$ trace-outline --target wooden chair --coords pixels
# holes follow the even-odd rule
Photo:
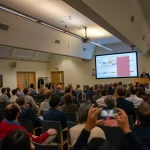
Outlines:
[[[40,144],[33,142],[34,146],[35,146],[35,150],[60,150],[60,146],[57,144],[53,145],[49,144],[51,145],[46,145]]]
[[[57,133],[57,135],[54,141],[55,142],[59,144],[61,148],[61,150],[63,150],[64,145],[67,144],[68,147],[68,135],[67,134],[68,128],[66,128],[62,130],[62,129],[61,125],[59,121],[49,121],[41,120],[42,124],[42,131],[43,133],[47,131],[48,129],[52,128],[56,129]],[[66,132],[66,136],[65,138],[65,134]]]

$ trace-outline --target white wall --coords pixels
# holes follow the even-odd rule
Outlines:
[[[0,59],[0,74],[4,75],[3,76],[3,87],[11,87],[9,88],[13,89],[17,87],[17,72],[22,72],[24,71],[29,72],[27,71],[32,72],[36,72],[36,82],[39,76],[40,77],[45,77],[49,76],[47,69],[48,71],[48,63],[44,62],[27,61],[23,60],[6,59]],[[11,62],[17,62],[17,67],[13,69],[12,70],[10,66]]]
[[[132,82],[135,80],[133,78],[129,78],[111,79],[96,79],[95,76],[92,75],[92,72],[95,67],[95,55],[107,53],[110,53],[110,51],[107,51],[97,47],[93,56],[92,60],[83,60],[79,58],[75,58],[66,56],[57,55],[53,54],[50,61],[49,68],[50,72],[55,70],[55,66],[59,66],[59,70],[62,71],[64,71],[65,85],[69,84],[67,83],[72,83],[74,86],[75,88],[76,84],[86,85],[84,84],[94,84],[105,83],[122,81],[125,83]],[[144,69],[148,72],[150,73],[150,69],[149,65],[150,61],[150,56],[141,56],[139,55],[139,72],[140,74],[143,70]],[[119,44],[112,44],[106,45],[109,47],[113,49],[115,53],[120,52],[131,51],[131,48],[126,45],[122,43],[117,43]]]

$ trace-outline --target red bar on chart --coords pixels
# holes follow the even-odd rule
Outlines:
[[[124,56],[126,57],[117,57],[117,76],[119,77],[130,76],[130,67],[129,60],[129,56]]]

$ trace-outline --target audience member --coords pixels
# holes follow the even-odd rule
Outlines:
[[[38,93],[37,92],[35,89],[34,84],[30,84],[30,89],[29,87],[30,93],[30,95],[34,95]]]
[[[114,94],[116,89],[118,85],[118,84],[115,82],[114,84],[113,82],[114,92]]]
[[[56,89],[54,90],[52,95],[57,95],[64,96],[64,91],[62,89],[62,85],[58,84],[56,87]]]
[[[12,91],[12,95],[10,99],[11,102],[16,102],[17,97],[18,99],[17,93],[17,89],[13,89]]]
[[[134,122],[136,119],[136,114],[135,113],[134,106],[133,102],[131,102],[125,99],[126,89],[124,87],[120,86],[118,86],[116,90],[116,94],[117,108],[120,108],[124,110],[127,114],[128,115],[132,115],[133,117]]]
[[[92,103],[90,102],[84,102],[86,103],[82,103],[79,109],[78,114],[78,122],[79,124],[71,128],[70,130],[71,142],[73,146],[76,143],[77,139],[84,128],[85,126],[85,124],[87,120],[88,114],[89,109],[92,107]],[[99,137],[105,139],[105,135],[102,129],[98,127],[94,127],[91,131],[90,136],[88,138],[88,143],[92,138],[96,137],[94,138]]]
[[[2,88],[1,91],[2,95],[0,97],[0,102],[3,102],[8,103],[9,101],[9,99],[7,95],[7,88]]]
[[[44,94],[44,91],[48,89],[48,88],[43,85],[45,84],[42,84],[40,85],[39,94]]]
[[[7,89],[7,94],[6,94],[10,100],[11,97],[10,90],[11,90],[8,86]]]
[[[101,93],[102,97],[100,99],[96,100],[96,104],[97,103],[99,107],[107,107],[104,100],[106,98],[107,94],[107,90],[103,89],[102,88]]]
[[[16,103],[19,105],[21,110],[20,119],[25,120],[31,120],[33,122],[34,128],[39,127],[41,127],[41,123],[39,118],[37,116],[35,112],[32,108],[28,107],[27,103],[26,102],[24,97],[20,97],[16,99]]]
[[[129,82],[126,94],[125,98],[126,97],[130,97],[130,93],[131,95],[130,90],[133,85],[133,83]]]
[[[51,108],[47,111],[43,113],[43,119],[47,121],[60,121],[61,125],[63,129],[67,127],[66,118],[65,113],[59,110],[58,108],[60,101],[60,99],[61,97],[57,95],[53,96],[52,96],[50,100],[50,106]]]
[[[73,103],[77,105],[79,107],[80,106],[79,102],[75,96],[71,95],[71,100],[72,98]],[[72,86],[66,86],[65,89],[65,94],[71,93],[70,94],[72,93]],[[64,95],[62,98],[61,96],[61,105],[63,105],[65,100],[65,99]]]
[[[141,98],[145,101],[149,100],[148,99],[148,97],[145,92],[143,87],[141,86],[138,87],[137,95],[136,93],[137,97]]]
[[[136,86],[132,86],[131,88],[130,86],[130,93],[131,93],[130,97],[126,98],[126,100],[133,102],[134,106],[134,108],[138,108],[138,107],[143,101],[143,99],[136,96],[136,94],[138,90]]]
[[[107,107],[108,108],[103,108],[106,109],[112,110],[116,108],[116,100],[114,96],[108,95],[110,96],[107,96],[104,100]],[[117,127],[118,125],[117,121],[114,117],[113,119],[111,118],[105,118],[107,119],[103,120],[101,124],[105,126],[108,126],[115,127],[113,126]]]
[[[78,107],[75,103],[74,105],[71,98],[71,94],[69,93],[67,94],[66,94],[64,98],[65,100],[64,104],[65,103],[62,107],[62,110],[67,113],[76,112],[78,111]]]
[[[99,89],[102,90],[104,89],[104,84],[99,84]]]
[[[122,86],[122,81],[119,81],[118,84],[118,86]]]
[[[87,93],[87,100],[90,100],[93,104],[93,96],[96,95],[96,91],[95,93],[94,89],[92,84],[90,87],[89,85],[89,91]]]
[[[46,142],[44,141],[48,139],[46,138],[51,138],[51,135],[53,135],[57,134],[57,131],[54,129],[50,129],[46,132],[40,135],[41,136],[36,136],[31,134],[28,132],[27,132],[25,128],[21,126],[18,122],[19,117],[21,112],[19,111],[21,111],[19,105],[15,103],[13,103],[8,105],[7,106],[5,112],[5,119],[1,122],[0,127],[0,139],[4,139],[8,134],[15,130],[20,129],[26,131],[29,137],[35,142],[37,143],[41,143]]]
[[[48,111],[50,107],[49,103],[51,95],[51,91],[49,90],[45,90],[44,95],[45,99],[40,105],[40,110],[43,112]]]
[[[109,84],[108,85],[108,95],[114,95],[114,91],[115,92],[113,88],[113,84],[111,83]]]
[[[25,131],[21,130],[14,130],[14,131],[7,135],[4,139],[1,146],[1,150],[35,150],[35,146],[32,143],[28,135]]]
[[[17,90],[17,96],[23,96],[24,94],[19,87],[15,89]]]
[[[93,100],[94,102],[102,97],[101,95],[101,91],[102,90],[98,89],[97,88],[96,95],[93,96]]]
[[[79,83],[78,85],[77,83],[75,91],[77,93],[82,92],[82,88],[81,90]]]
[[[37,106],[32,96],[30,96],[30,92],[28,88],[26,88],[22,91],[24,92],[24,96],[26,101],[31,107],[35,109],[36,107],[37,109]]]
[[[145,85],[145,90],[146,94],[150,96],[150,91],[149,84],[147,82]]]

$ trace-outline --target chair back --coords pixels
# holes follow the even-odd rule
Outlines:
[[[57,135],[54,141],[58,143],[62,142],[61,141],[61,135],[62,129],[61,125],[59,121],[49,121],[41,120],[42,124],[42,131],[43,133],[47,131],[47,130],[51,128],[56,129],[57,133]]]
[[[5,114],[4,113],[5,109],[4,108],[0,108],[0,122],[5,118]]]
[[[1,150],[1,146],[3,141],[4,140],[0,139],[0,150]]]
[[[20,119],[19,121],[21,125],[22,126],[27,129],[28,132],[32,134],[33,134],[34,128],[32,120],[24,120]]]
[[[112,127],[104,126],[100,126],[100,127],[104,132],[107,140],[110,145],[113,149],[114,150],[118,150],[118,149],[120,145],[120,143],[123,139],[126,140],[125,137],[124,133],[122,131],[119,127]]]
[[[128,115],[128,119],[130,127],[131,128],[133,128],[134,123],[133,120],[133,116],[132,115]]]
[[[70,113],[65,113],[67,120],[67,121],[76,122],[77,122],[77,113],[72,113],[74,112]]]
[[[58,145],[46,145],[40,144],[33,142],[34,146],[35,146],[35,150],[60,150],[60,146]]]
[[[0,108],[5,109],[6,107],[6,102],[0,102]]]

